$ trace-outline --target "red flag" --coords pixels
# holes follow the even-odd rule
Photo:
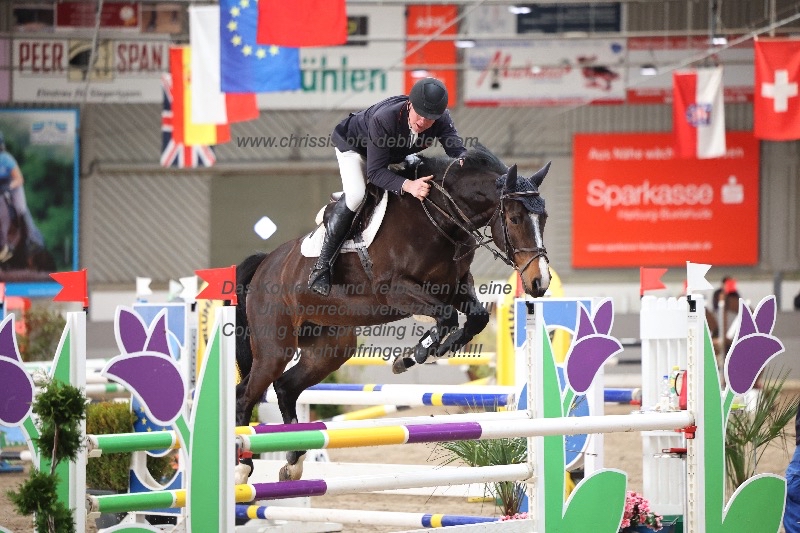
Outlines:
[[[53,301],[72,302],[77,302],[82,303],[83,307],[87,308],[89,304],[87,284],[87,270],[83,269],[79,271],[51,273],[50,276],[57,282],[61,284],[62,288],[58,294],[53,299]]]
[[[722,83],[722,67],[677,71],[673,72],[673,127],[676,143],[676,152],[679,158],[704,159],[721,157],[726,153],[725,130]]]
[[[236,290],[236,266],[222,268],[199,270],[195,271],[196,275],[209,284],[197,295],[196,299],[209,299],[230,300],[232,305],[236,305],[238,301]]]
[[[668,268],[650,268],[640,267],[640,296],[644,294],[645,291],[650,290],[664,289],[666,287],[661,280],[661,277],[667,272]]]
[[[755,137],[767,140],[779,141],[800,139],[800,96],[798,92],[800,81],[800,39],[756,39],[754,47],[755,61],[754,128]]]
[[[347,40],[347,21],[345,0],[297,0],[290,2],[283,0],[259,0],[258,5],[258,14],[256,40],[258,44],[263,44],[290,47],[334,46],[345,44]]]

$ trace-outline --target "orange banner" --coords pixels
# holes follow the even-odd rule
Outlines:
[[[578,134],[574,136],[573,228],[572,255],[574,268],[661,266],[682,266],[687,261],[717,265],[754,265],[758,262],[759,240],[759,144],[750,132],[727,132],[727,154],[717,159],[676,159],[672,134]]]
[[[422,41],[409,40],[406,45],[406,53],[412,52],[406,59],[406,65],[412,69],[406,71],[405,80],[405,90],[407,95],[416,81],[414,66],[419,66],[419,70],[427,70],[426,76],[434,77],[444,82],[448,90],[449,108],[455,107],[458,101],[456,67],[457,56],[455,44],[453,40],[439,41],[432,41],[420,47]],[[456,19],[458,15],[457,5],[408,5],[407,36],[431,35],[439,32],[442,27],[446,26]],[[441,35],[456,35],[458,28],[457,22],[445,28]]]

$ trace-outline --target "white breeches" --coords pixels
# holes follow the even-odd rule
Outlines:
[[[345,195],[345,201],[347,206],[351,211],[355,212],[365,196],[366,188],[366,175],[365,161],[363,157],[355,151],[350,151],[342,152],[335,148],[337,158],[340,170],[340,174]]]

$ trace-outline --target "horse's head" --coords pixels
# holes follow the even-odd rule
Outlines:
[[[496,183],[499,199],[499,214],[492,222],[492,235],[495,243],[512,262],[515,269],[520,273],[525,292],[530,296],[539,297],[544,295],[550,284],[550,275],[543,234],[547,216],[544,199],[539,195],[539,187],[543,181],[550,167],[550,162],[529,178],[518,177],[516,165],[510,167],[506,173],[498,178]]]

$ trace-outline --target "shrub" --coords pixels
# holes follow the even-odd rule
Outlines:
[[[87,487],[95,489],[113,490],[119,492],[126,492],[128,488],[129,470],[131,462],[131,453],[116,453],[114,454],[104,454],[100,457],[91,459],[87,466]],[[86,434],[100,434],[129,433],[133,431],[135,416],[131,411],[129,403],[111,402],[101,402],[88,405]],[[172,453],[164,457],[147,457],[147,466],[153,478],[158,481],[166,477],[170,477],[174,474]]]

